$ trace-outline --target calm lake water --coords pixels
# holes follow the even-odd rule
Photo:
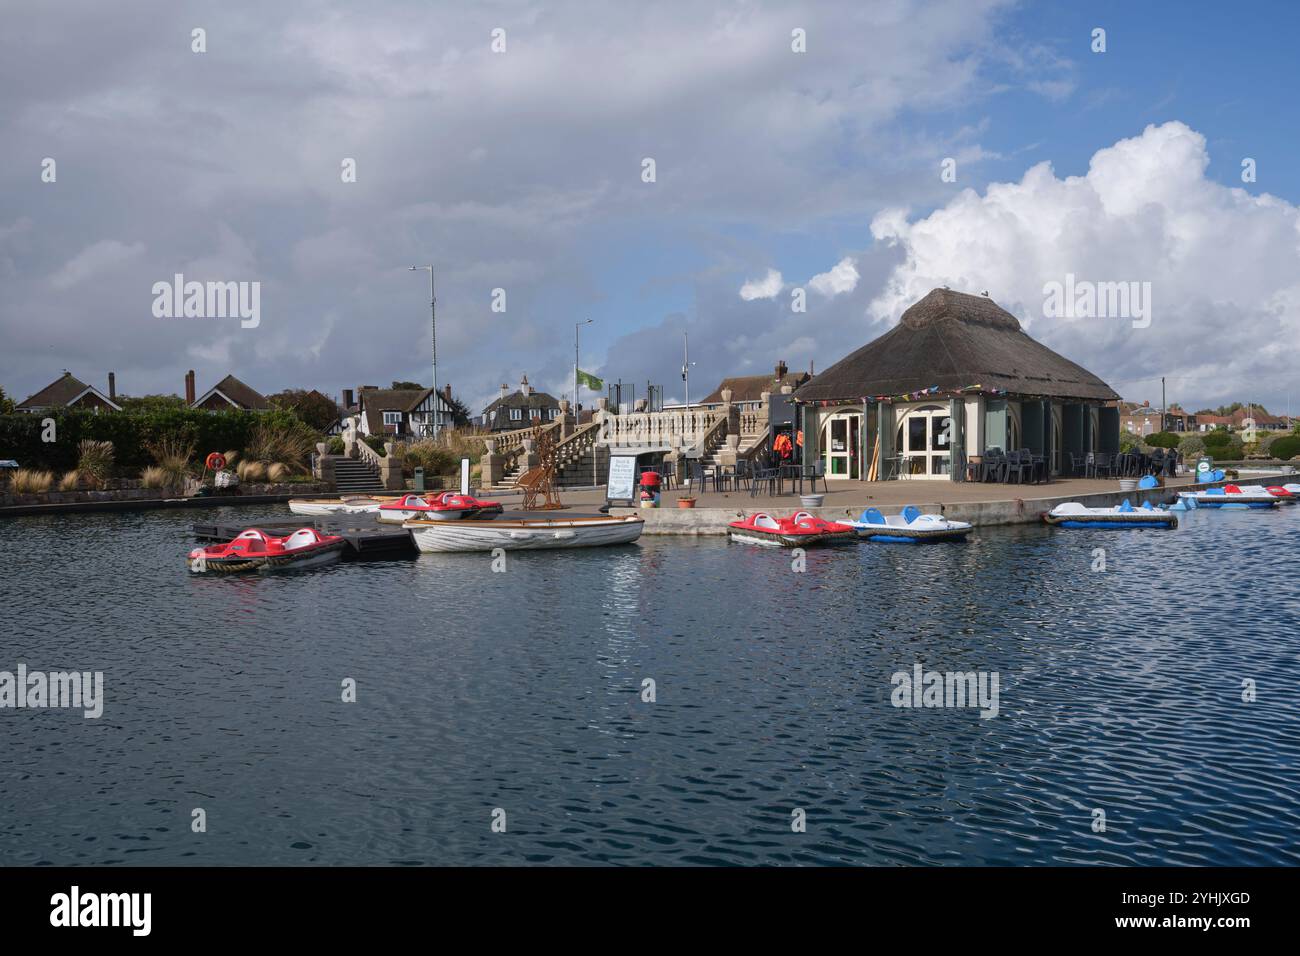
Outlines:
[[[274,576],[191,577],[184,563],[194,521],[284,516],[277,507],[0,519],[0,590],[5,611],[0,670],[103,670],[106,703],[100,720],[61,710],[0,710],[0,862],[7,864],[1297,864],[1300,827],[1300,505],[1273,512],[1191,512],[1177,532],[1064,531],[1033,527],[979,531],[967,545],[857,547],[808,553],[805,573],[792,573],[790,553],[712,540],[649,538],[626,548],[510,555],[505,573],[491,573],[489,555],[433,556]],[[998,672],[999,715],[983,721],[974,709],[896,709],[890,676],[919,662],[929,669]],[[192,809],[206,810],[207,833],[191,832]],[[357,702],[341,702],[343,679],[356,679]],[[806,811],[807,832],[791,832],[793,809]],[[491,832],[493,808],[505,810],[506,833]],[[1106,548],[1106,572],[1093,572],[1094,548]],[[642,702],[643,679],[655,681],[656,702]],[[1245,680],[1255,681],[1257,699],[1242,701]],[[1095,809],[1105,811],[1105,833],[1094,832]]]

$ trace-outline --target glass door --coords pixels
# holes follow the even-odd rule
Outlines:
[[[896,436],[898,449],[904,460],[901,472],[904,477],[919,478],[947,478],[951,469],[952,425],[949,410],[941,406],[926,406],[908,412],[903,419]]]
[[[821,441],[825,464],[825,473],[828,478],[860,479],[861,413],[840,413],[830,417],[823,427]]]

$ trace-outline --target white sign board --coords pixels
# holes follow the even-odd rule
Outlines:
[[[621,500],[636,501],[636,456],[610,456],[607,486],[606,499],[610,501]]]

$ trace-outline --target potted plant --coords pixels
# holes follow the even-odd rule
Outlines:
[[[677,504],[678,508],[683,509],[690,509],[695,507],[696,498],[689,496],[679,497]]]

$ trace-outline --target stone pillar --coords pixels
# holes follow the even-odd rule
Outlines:
[[[560,413],[559,419],[560,425],[559,424],[560,441],[569,436],[576,428],[576,417],[570,411],[570,401],[566,399],[562,399],[558,402]]]
[[[381,458],[379,464],[380,480],[386,490],[393,491],[400,491],[405,489],[405,483],[402,470],[403,463],[396,454],[394,445],[391,441],[384,444],[385,456]]]
[[[488,438],[485,442],[486,451],[480,460],[481,475],[480,480],[485,487],[495,487],[504,479],[505,469],[504,457],[496,453],[496,441]]]
[[[732,403],[733,391],[729,389],[724,389],[720,391],[723,404],[723,412],[727,419],[726,434],[729,437],[735,436],[738,440],[741,434],[740,407]]]
[[[531,438],[526,438],[521,441],[523,449],[520,455],[521,474],[533,468],[538,466],[540,460],[536,450],[536,440]]]
[[[735,466],[738,460],[740,436],[737,432],[726,436],[725,445],[718,450],[719,463],[724,466]]]

